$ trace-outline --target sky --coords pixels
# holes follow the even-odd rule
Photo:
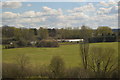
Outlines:
[[[119,6],[117,0],[103,0],[105,1],[96,0],[96,2],[93,1],[95,0],[89,0],[89,3],[88,0],[75,0],[80,2],[72,2],[72,0],[71,0],[64,2],[53,2],[56,0],[51,0],[51,2],[46,0],[45,1],[41,0],[39,0],[39,2],[36,1],[38,0],[34,0],[34,2],[31,0],[19,0],[19,2],[14,0],[10,0],[14,2],[2,2],[2,9],[0,12],[2,19],[2,25],[8,25],[17,27],[36,28],[42,27],[51,28],[61,28],[74,27],[72,28],[80,27],[83,25],[85,25],[95,29],[100,26],[108,26],[112,28],[118,28],[118,8]],[[7,0],[2,0],[5,1],[9,1]]]
[[[25,2],[98,2],[103,1],[107,2],[112,1],[118,2],[120,0],[1,0],[4,1],[12,1],[10,2],[14,1],[13,2],[15,1],[22,2],[20,1]]]

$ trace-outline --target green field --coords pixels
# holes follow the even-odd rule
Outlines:
[[[49,64],[52,57],[56,55],[58,55],[62,57],[65,62],[66,65],[70,67],[77,66],[81,65],[81,61],[79,48],[79,44],[74,44],[72,45],[61,45],[60,47],[56,48],[32,48],[34,47],[21,48],[7,49],[3,49],[2,56],[3,56],[2,59],[3,57],[3,62],[10,63],[14,63],[15,61],[15,59],[13,58],[15,58],[17,54],[21,54],[22,53],[26,54],[30,57],[30,61],[32,65],[40,65]],[[118,56],[118,44],[117,42],[114,42],[110,43],[92,43],[91,42],[90,47],[93,46],[107,47],[111,47],[115,49],[116,50],[116,54],[114,55]]]

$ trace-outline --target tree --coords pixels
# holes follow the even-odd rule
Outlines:
[[[48,39],[50,40],[44,40],[44,39],[36,43],[36,47],[59,47],[59,45],[57,41],[55,40],[50,39],[52,40]]]
[[[54,29],[48,29],[49,36],[53,38],[55,38],[57,34],[57,33],[56,29],[52,28]]]
[[[89,43],[84,42],[80,44],[80,53],[82,60],[82,64],[83,62],[84,69],[87,69],[88,65],[88,55],[89,47]]]
[[[65,29],[61,28],[59,31],[60,37],[61,39],[65,39],[66,38],[66,34]]]
[[[86,27],[87,26],[82,26],[81,29],[82,38],[85,40],[80,44],[80,53],[82,60],[82,64],[83,62],[84,69],[87,69],[88,65],[88,54],[89,48],[89,44],[88,40],[90,36],[90,28]]]
[[[98,27],[95,34],[97,36],[103,36],[103,42],[106,41],[105,38],[106,36],[112,34],[113,33],[111,28],[106,26],[102,26],[104,27]]]
[[[98,27],[96,31],[96,35],[98,36],[101,35],[105,35],[112,34],[113,33],[111,28],[106,26],[102,26],[104,27]]]
[[[48,30],[41,27],[40,28],[38,32],[40,38],[43,39],[47,39],[49,37],[48,32]]]
[[[30,29],[22,28],[16,28],[14,32],[15,36],[14,36],[16,40],[20,40],[23,39],[21,40],[31,41],[35,40],[35,38],[34,31]]]
[[[80,37],[84,39],[85,42],[88,42],[88,40],[91,36],[92,37],[93,30],[92,29],[88,27],[83,25],[81,28],[80,33]]]
[[[57,56],[54,56],[51,61],[50,66],[49,64],[51,75],[52,73],[52,78],[62,78],[64,74],[64,68],[65,70],[64,62],[61,57]]]
[[[89,60],[88,64],[89,63],[88,65],[90,70],[91,69],[95,74],[95,77],[99,78],[103,78],[110,77],[110,76],[113,72],[113,71],[117,69],[117,66],[118,62],[117,64],[118,61],[116,57],[115,58],[116,53],[115,55],[115,50],[112,48],[108,48],[102,47],[104,48],[100,47],[92,47],[90,51],[89,58],[88,62]]]
[[[23,39],[28,41],[28,40],[32,41],[34,37],[34,32],[28,29],[20,29],[21,35],[21,36]]]
[[[15,58],[17,66],[18,66],[19,71],[18,76],[19,78],[23,78],[27,76],[28,78],[28,74],[26,70],[27,70],[28,64],[30,64],[29,60],[31,59],[25,54],[18,54]]]
[[[33,35],[38,35],[37,29],[36,28],[31,28],[30,30],[35,34]]]
[[[4,26],[2,28],[2,37],[4,38],[8,38],[12,37],[13,39],[14,35],[14,30],[15,28],[14,27]]]

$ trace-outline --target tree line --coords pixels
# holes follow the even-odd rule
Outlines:
[[[31,46],[30,42],[34,41],[38,41],[39,43],[39,41],[49,39],[49,40],[64,39],[81,39],[79,38],[83,39],[85,34],[86,39],[87,38],[89,39],[87,40],[91,43],[100,42],[111,42],[120,41],[120,36],[119,38],[120,32],[120,31],[113,32],[111,28],[106,26],[102,26],[97,28],[98,29],[93,29],[89,27],[83,25],[83,27],[82,25],[80,30],[79,28],[73,29],[69,27],[64,29],[65,28],[57,29],[54,28],[52,29],[40,27],[39,29],[33,28],[18,28],[10,26],[2,26],[2,42],[3,40],[2,44],[4,44],[2,45],[9,44],[12,42],[16,42],[19,44],[17,45],[24,46]]]

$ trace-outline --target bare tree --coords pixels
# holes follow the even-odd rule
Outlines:
[[[86,27],[87,26],[82,26],[81,29],[82,38],[85,40],[81,43],[80,44],[80,53],[82,60],[82,64],[83,62],[84,69],[87,69],[88,59],[88,54],[89,48],[89,44],[88,40],[90,36],[90,32],[89,34],[90,30],[90,28]]]
[[[117,69],[117,62],[116,64],[117,60],[115,56],[114,57],[115,53],[115,50],[112,48],[106,48],[102,47],[104,48],[100,47],[93,47],[92,46],[91,51],[89,55],[89,60],[88,65],[91,70],[95,73],[95,77],[109,77],[113,71]]]
[[[82,64],[83,62],[84,69],[87,69],[88,59],[88,55],[89,47],[89,43],[84,42],[80,44],[80,53],[82,60]]]
[[[30,62],[29,61],[29,57],[25,54],[19,54],[15,57],[16,63],[17,65],[19,70],[18,77],[21,77],[22,78],[26,76],[27,75],[28,75],[27,70],[28,65]],[[28,77],[28,76],[27,76],[27,77]]]

